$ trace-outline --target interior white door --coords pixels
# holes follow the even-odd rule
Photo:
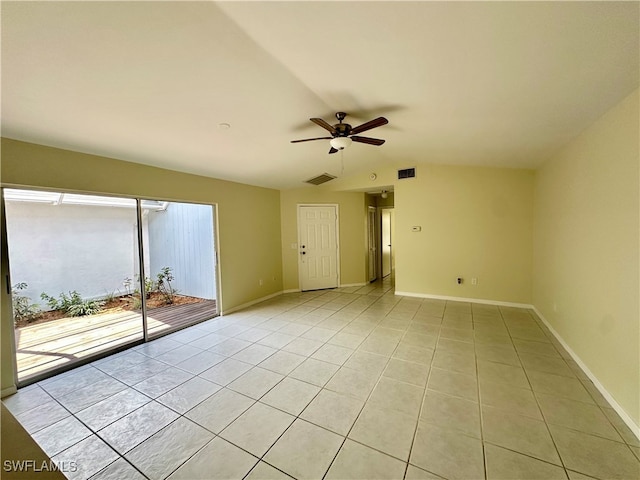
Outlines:
[[[377,213],[375,207],[370,206],[368,209],[368,263],[369,281],[371,282],[377,279],[377,265],[376,224]]]
[[[392,209],[383,209],[381,214],[382,220],[381,224],[382,246],[382,276],[385,277],[391,273],[392,267],[391,253],[392,247],[391,225],[392,221]]]
[[[300,206],[298,208],[298,222],[299,238],[298,247],[300,288],[304,291],[338,287],[338,269],[337,206],[333,205],[323,206]]]

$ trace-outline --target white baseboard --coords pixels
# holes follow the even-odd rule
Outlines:
[[[422,298],[442,300],[477,303],[491,305],[514,307],[516,308],[533,309],[533,305],[529,304],[518,303],[474,298],[470,298],[450,296],[436,295],[419,293],[395,291],[395,295]]]
[[[534,305],[533,309],[536,314],[558,341],[587,376],[610,405],[617,413],[638,439],[640,439],[640,426],[635,424],[633,420],[606,389],[575,352],[569,346],[555,329],[551,325],[538,309]]]
[[[283,294],[292,293],[299,293],[302,291],[299,288],[297,289],[288,289],[283,291]]]
[[[220,313],[220,316],[228,315],[229,314],[249,307],[261,302],[274,298],[283,294],[283,291],[279,291],[272,294],[253,300],[249,302],[226,309]]]
[[[7,396],[15,394],[17,392],[17,388],[16,385],[12,385],[12,386],[5,388],[0,391],[0,398],[3,398]]]

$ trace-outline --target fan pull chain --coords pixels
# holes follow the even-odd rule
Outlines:
[[[340,149],[341,163],[341,176],[345,175],[344,174],[344,149],[342,149],[341,151]]]

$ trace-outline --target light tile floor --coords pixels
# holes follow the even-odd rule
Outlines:
[[[71,479],[242,479],[434,479],[638,479],[640,475],[640,443],[569,356],[529,310],[394,296],[389,281],[367,286],[285,295],[224,317],[220,317],[35,384],[3,401],[53,460],[75,462],[78,470],[66,473]]]

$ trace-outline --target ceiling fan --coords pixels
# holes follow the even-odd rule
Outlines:
[[[311,118],[310,120],[331,133],[331,137],[321,137],[291,141],[291,143],[296,143],[319,140],[330,140],[331,148],[328,153],[333,154],[348,147],[352,142],[356,142],[379,146],[385,143],[385,140],[368,137],[358,136],[359,133],[387,124],[388,120],[382,116],[355,127],[343,122],[347,114],[343,112],[337,112],[335,116],[338,119],[339,123],[332,126],[321,118]]]

